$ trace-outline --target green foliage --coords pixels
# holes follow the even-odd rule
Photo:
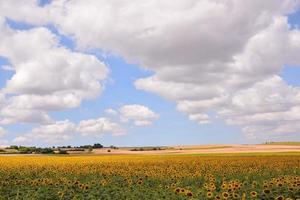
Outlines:
[[[104,146],[99,143],[95,143],[93,146],[93,148],[96,148],[94,149],[99,148],[104,148],[102,147]]]
[[[40,154],[53,154],[54,152],[55,151],[51,148],[43,148],[33,147],[17,146],[11,146],[10,149],[12,149],[19,150],[17,151],[21,154],[33,154],[31,153]]]
[[[88,149],[93,148],[93,146],[91,145],[82,145],[80,146],[79,147],[79,148]]]
[[[67,154],[69,153],[65,150],[59,149],[58,152],[58,154]]]
[[[15,145],[10,145],[12,146],[8,147],[8,149],[13,149],[18,150],[19,147]]]
[[[102,146],[100,143],[96,143],[92,145],[85,145],[79,146],[79,148],[90,149],[96,149],[103,148],[103,144]]]
[[[141,147],[139,148],[134,148],[129,151],[150,151],[163,150],[161,147]]]

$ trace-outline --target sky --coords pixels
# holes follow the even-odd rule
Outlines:
[[[228,0],[224,1],[212,0],[177,0],[153,1],[127,0],[123,1],[91,0],[86,1],[74,0],[39,1],[35,0],[5,0],[0,2],[0,146],[14,145],[39,146],[78,145],[98,143],[120,146],[155,146],[189,144],[243,144],[262,143],[268,141],[300,141],[300,0],[248,0],[244,1]]]

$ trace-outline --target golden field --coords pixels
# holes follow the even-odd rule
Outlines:
[[[172,155],[138,155],[84,156],[4,156],[0,157],[0,199],[47,199],[51,200],[60,199],[150,199],[156,200],[161,199],[284,199],[300,199],[300,155],[297,153],[281,154],[254,155],[250,154],[240,155]]]

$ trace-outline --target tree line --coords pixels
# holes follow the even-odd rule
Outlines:
[[[69,150],[78,151],[82,150],[83,151],[86,149],[92,150],[93,149],[97,149],[104,148],[104,146],[103,145],[99,143],[96,143],[92,145],[70,146],[71,145],[66,146],[60,146],[54,147],[56,146],[50,147],[38,147],[32,146],[30,147],[24,146],[10,145],[12,146],[5,148],[8,149],[13,149],[18,151],[18,153],[25,154],[56,154],[54,153],[63,154],[67,154],[68,149]]]

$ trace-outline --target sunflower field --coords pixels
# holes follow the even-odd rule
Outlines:
[[[300,199],[300,155],[270,155],[266,156],[242,155],[231,156],[205,155],[112,155],[108,156],[0,156],[0,199],[30,199],[35,200],[44,199],[55,200],[63,199],[67,200],[78,199],[113,199],[120,200],[125,199],[132,200],[189,199],[275,199],[279,200]]]

